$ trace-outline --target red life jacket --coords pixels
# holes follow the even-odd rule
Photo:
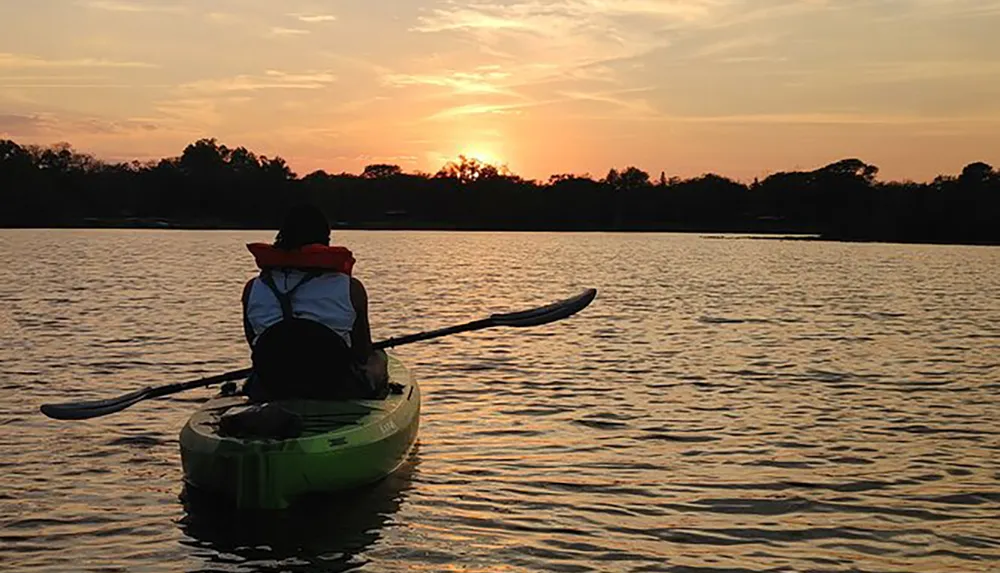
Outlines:
[[[307,270],[328,270],[351,275],[355,260],[351,251],[344,247],[315,244],[310,244],[294,250],[286,250],[278,248],[266,243],[248,243],[247,247],[254,257],[257,265],[260,269],[281,268],[291,268]]]

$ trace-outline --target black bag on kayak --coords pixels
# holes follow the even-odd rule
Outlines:
[[[254,401],[268,401],[288,399],[308,399],[341,400],[371,398],[371,392],[354,363],[354,358],[348,346],[336,333],[318,322],[300,318],[289,318],[276,323],[261,334],[253,348],[252,359],[254,374],[243,391]]]

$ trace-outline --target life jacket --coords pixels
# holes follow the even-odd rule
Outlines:
[[[351,251],[344,247],[314,244],[306,245],[296,250],[287,250],[278,248],[266,243],[248,243],[247,247],[254,257],[258,267],[263,270],[277,268],[291,268],[305,270],[331,271],[351,275],[355,260]]]
[[[356,259],[347,248],[318,245],[307,245],[297,250],[284,250],[262,243],[249,243],[246,248],[252,253],[261,272],[252,282],[244,301],[245,322],[253,344],[269,328],[284,320],[295,318],[310,320],[322,324],[338,335],[349,348],[356,314],[350,296],[351,273]]]

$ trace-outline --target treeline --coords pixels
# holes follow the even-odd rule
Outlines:
[[[544,182],[526,180],[501,167],[462,157],[433,174],[404,172],[396,165],[372,164],[359,174],[315,172],[299,178],[280,157],[262,157],[242,147],[231,148],[207,138],[188,145],[180,156],[151,162],[107,163],[73,150],[67,143],[43,148],[0,139],[0,227],[155,226],[241,228],[275,228],[286,206],[307,200],[321,205],[337,226],[355,228],[535,230],[633,230],[796,233],[817,234],[829,239],[956,243],[1000,244],[1000,174],[986,163],[970,163],[957,176],[942,175],[929,183],[877,181],[878,167],[849,158],[812,171],[781,172],[748,184],[711,174],[689,179],[651,175],[634,167],[610,170],[604,178],[570,174],[554,175]]]

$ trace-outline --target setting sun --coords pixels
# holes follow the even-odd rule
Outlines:
[[[474,159],[483,163],[494,165],[503,165],[505,162],[495,153],[483,147],[470,147],[459,154],[470,159]]]

